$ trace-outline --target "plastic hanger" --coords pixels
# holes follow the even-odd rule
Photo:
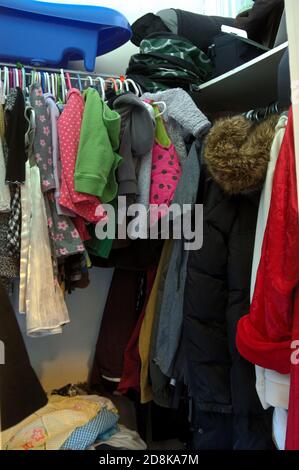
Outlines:
[[[138,87],[137,87],[135,82],[131,79],[129,79],[129,78],[125,80],[125,84],[128,92],[129,90],[130,92],[130,84],[131,84],[134,90],[136,96],[139,96],[139,91]]]
[[[124,85],[123,81],[120,79],[116,79],[116,81],[119,87],[119,92],[122,93],[123,93]]]
[[[145,100],[143,100],[143,103],[147,109],[154,123],[155,123],[156,118],[155,111],[150,102],[151,101]]]
[[[56,96],[57,96],[56,94],[55,83],[55,79],[54,74],[51,74],[50,78],[51,82],[51,93],[53,96],[56,102],[57,99]]]
[[[3,71],[4,73],[4,87],[3,85],[4,92],[4,96],[7,97],[9,93],[9,72],[8,67],[4,67]]]
[[[94,82],[92,77],[90,75],[86,77],[86,80],[89,81],[89,87],[93,87],[94,86]]]
[[[22,89],[27,101],[29,100],[29,83],[27,87],[27,82],[26,71],[24,67],[23,66],[21,70],[22,80]]]
[[[63,82],[64,78],[64,74],[63,77],[61,74],[57,74],[57,96],[59,105],[64,103],[64,100],[65,86]]]
[[[14,86],[14,76],[13,69],[9,68],[9,80],[10,88],[11,90]]]
[[[96,79],[99,81],[101,88],[101,96],[103,101],[107,100],[106,99],[105,84],[105,80],[101,77],[100,76]]]
[[[64,72],[63,68],[62,70],[61,68],[60,75],[61,93],[62,93],[61,98],[63,103],[67,102],[66,101],[67,91],[67,87]]]
[[[61,98],[60,97],[60,79],[59,75],[55,73],[54,78],[55,76],[55,89],[57,102],[60,102]]]
[[[116,93],[118,93],[118,85],[116,81],[117,80],[111,77],[109,77],[105,80],[106,84],[108,82],[113,83],[114,87],[115,94]]]
[[[50,93],[51,93],[51,85],[50,76],[48,72],[45,73],[45,78],[47,86],[47,92]]]
[[[19,87],[19,76],[18,69],[14,69],[13,71],[14,77],[14,87]]]
[[[79,89],[82,94],[83,89],[80,75],[78,72],[77,76],[77,80]]]
[[[23,66],[21,70],[22,76],[22,87],[23,91],[29,92],[28,91],[26,84],[26,71],[24,67]]]
[[[166,112],[167,108],[167,106],[165,102],[161,101],[156,101],[158,102],[153,102],[152,105],[155,105],[159,107],[159,111],[160,109],[159,105],[163,107],[162,111],[160,111],[157,115],[156,113],[156,117],[160,117],[161,116]]]
[[[19,86],[23,91],[23,81],[22,70],[20,69],[16,70],[18,71],[19,85]]]
[[[37,82],[41,87],[41,74],[38,70],[36,73],[37,78]]]
[[[72,87],[72,85],[70,76],[69,72],[66,72],[66,80],[67,88],[69,91]]]
[[[35,73],[32,69],[30,76],[30,87],[34,84],[35,80]]]
[[[4,105],[5,103],[5,99],[4,84],[1,79],[1,67],[0,69],[0,104]]]

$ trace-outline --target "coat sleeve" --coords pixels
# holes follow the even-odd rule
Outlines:
[[[240,352],[245,358],[258,365],[285,374],[290,373],[290,339],[292,335],[292,326],[294,311],[294,295],[299,279],[299,266],[298,259],[299,243],[298,212],[293,127],[292,113],[290,111],[288,125],[276,167],[269,215],[263,245],[261,259],[257,275],[255,290],[249,314],[239,322],[238,327],[237,345]]]
[[[160,93],[159,99],[166,102],[168,116],[170,117],[180,124],[185,131],[197,138],[201,137],[208,132],[211,127],[211,124],[207,117],[201,112],[187,92],[181,89],[172,89]]]

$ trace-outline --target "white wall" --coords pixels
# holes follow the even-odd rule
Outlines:
[[[62,335],[38,339],[29,338],[24,335],[32,364],[39,376],[44,386],[48,391],[66,384],[86,380],[90,369],[105,303],[113,271],[109,270],[92,269],[91,274],[91,284],[89,288],[83,291],[79,290],[67,298],[71,320],[71,324],[65,327]],[[144,14],[151,10],[155,12],[165,8],[181,8],[199,13],[226,15],[231,11],[230,7],[234,7],[243,0],[187,0],[182,4],[182,0],[151,0],[151,2],[136,2],[136,0],[84,0],[73,0],[74,3],[97,4],[117,9],[123,13],[131,23]],[[124,73],[131,55],[138,50],[130,43],[129,43],[116,51],[98,59],[97,68],[99,72],[115,74],[120,74]],[[22,330],[25,331],[24,319],[18,315]],[[59,3],[70,3],[70,0],[64,0]]]
[[[71,322],[63,328],[63,334],[39,338],[31,338],[25,335],[25,321],[23,315],[17,315],[31,361],[32,365],[36,371],[44,387],[48,391],[70,383],[84,382],[87,378],[92,364],[94,352],[106,299],[113,274],[113,269],[103,269],[95,268],[90,271],[91,285],[86,289],[79,289],[66,297]]]

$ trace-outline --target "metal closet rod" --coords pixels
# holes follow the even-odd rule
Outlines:
[[[62,69],[66,73],[68,73],[73,76],[70,78],[77,78],[78,75],[82,75],[86,76],[81,80],[88,80],[89,76],[94,79],[98,77],[107,78],[112,78],[116,79],[120,77],[114,74],[94,73],[96,72],[90,73],[85,71],[77,70],[73,70],[62,68],[53,68],[38,66],[33,66],[20,64],[16,64],[0,62],[0,67],[6,67],[16,69],[20,69],[24,68],[32,71],[36,70],[37,71],[61,74]],[[25,72],[30,76],[30,73]]]

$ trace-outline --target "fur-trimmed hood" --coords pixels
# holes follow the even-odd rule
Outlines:
[[[272,143],[275,135],[275,128],[279,119],[279,115],[274,115],[270,116],[265,120],[259,123],[254,123],[246,119],[244,116],[240,115],[221,119],[215,122],[206,139],[204,158],[209,171],[213,178],[225,192],[231,195],[254,191],[262,188],[266,176]]]

